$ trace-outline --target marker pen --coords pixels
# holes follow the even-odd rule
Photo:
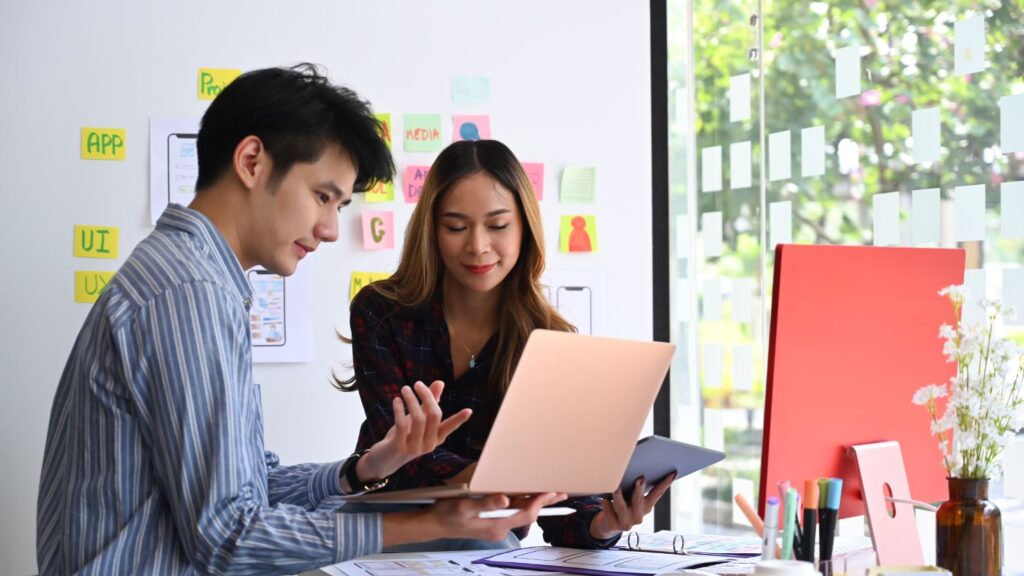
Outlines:
[[[803,528],[802,540],[801,538],[803,560],[813,562],[814,556],[815,538],[815,534],[817,526],[817,510],[814,506],[819,501],[819,491],[817,482],[814,480],[807,480],[804,487]]]
[[[762,554],[762,560],[771,560],[775,559],[776,538],[777,533],[779,500],[776,496],[768,497],[765,515]]]
[[[793,552],[793,539],[795,528],[795,523],[797,512],[797,491],[790,487],[787,491],[784,505],[783,522],[782,551],[781,560],[791,560]]]
[[[819,520],[821,529],[820,550],[819,560],[832,560],[832,555],[834,536],[837,522],[838,512],[841,500],[842,479],[829,479],[826,505],[824,509],[819,511]]]

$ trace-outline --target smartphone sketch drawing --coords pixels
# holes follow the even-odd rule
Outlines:
[[[285,278],[263,269],[253,269],[248,272],[248,277],[253,290],[253,299],[249,314],[253,346],[283,346],[286,340]]]
[[[567,320],[575,326],[580,334],[592,335],[592,296],[590,286],[558,286],[556,293],[556,308]]]
[[[187,206],[195,196],[195,186],[198,174],[198,164],[196,143],[198,134],[178,133],[170,133],[167,139],[168,203],[172,203]]]

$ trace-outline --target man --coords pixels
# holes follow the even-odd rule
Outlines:
[[[540,508],[562,496],[547,493],[521,503],[522,510],[506,520],[481,520],[478,513],[510,505],[503,495],[480,501],[452,500],[417,511],[389,514],[338,514],[336,496],[377,486],[402,464],[433,449],[470,416],[467,410],[443,420],[437,402],[443,384],[407,386],[393,404],[396,424],[379,444],[342,462],[281,467],[276,456],[264,450],[260,395],[252,380],[249,322],[251,291],[243,270],[259,265],[281,276],[291,275],[302,258],[338,236],[338,211],[350,202],[352,194],[393,177],[394,165],[370,107],[349,90],[331,85],[311,65],[289,69],[264,69],[241,75],[218,96],[204,115],[197,142],[199,165],[196,198],[188,208],[171,205],[123,265],[88,315],[64,370],[51,413],[38,500],[37,555],[42,574],[147,574],[294,573],[380,550],[384,546],[448,537],[499,540],[512,528],[533,522]]]

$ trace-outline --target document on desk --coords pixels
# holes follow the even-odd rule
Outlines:
[[[581,574],[593,576],[652,576],[659,573],[714,565],[730,561],[730,559],[718,556],[700,555],[685,555],[613,549],[605,550],[586,550],[544,546],[511,550],[475,562],[501,568],[517,568]]]
[[[496,550],[474,550],[470,551],[407,553],[388,554],[389,558],[377,558],[357,559],[322,568],[319,570],[331,576],[530,576],[536,576],[544,573],[536,570],[504,568],[494,567],[482,564],[474,564],[475,561],[494,555]]]

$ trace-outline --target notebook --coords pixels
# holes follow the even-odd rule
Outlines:
[[[464,484],[369,493],[343,497],[347,501],[407,503],[428,503],[439,498],[469,497],[496,494],[520,495],[547,492],[564,492],[571,496],[610,493],[619,485],[645,421],[669,367],[676,346],[669,343],[627,340],[536,329],[528,340],[472,477]]]

